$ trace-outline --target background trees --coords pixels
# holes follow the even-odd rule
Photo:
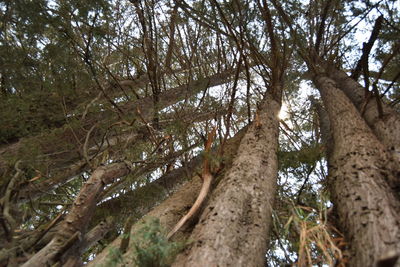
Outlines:
[[[398,102],[399,13],[394,1],[365,2],[359,1],[284,1],[122,1],[6,1],[1,3],[0,111],[1,239],[0,263],[4,265],[40,266],[47,263],[74,266],[95,259],[91,264],[132,263],[144,266],[146,262],[179,266],[201,264],[207,260],[224,264],[239,262],[251,266],[259,266],[268,247],[267,264],[295,263],[299,265],[347,263],[364,265],[379,261],[395,261],[399,243],[398,206]],[[159,231],[169,231],[192,206],[206,170],[214,178],[209,196],[196,215],[169,242]],[[203,149],[211,129],[217,130],[210,152]],[[320,91],[328,116],[317,99],[319,94],[312,88],[311,79]],[[149,214],[160,221],[142,218],[157,204]],[[376,239],[381,245],[369,246]],[[328,167],[324,155],[328,151]]]

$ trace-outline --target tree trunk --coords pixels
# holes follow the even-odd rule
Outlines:
[[[195,170],[200,166],[202,159],[202,155],[198,155],[184,166],[166,173],[158,179],[146,185],[127,192],[122,195],[103,202],[96,207],[95,213],[91,221],[91,225],[96,224],[105,217],[103,215],[111,216],[118,219],[116,224],[124,222],[126,218],[130,216],[137,220],[147,213],[158,203],[164,200],[167,196],[173,192],[192,176]]]
[[[88,225],[97,204],[99,192],[108,184],[120,177],[127,175],[130,171],[124,163],[114,163],[107,166],[103,166],[96,169],[80,191],[72,207],[55,236],[47,245],[29,259],[23,266],[30,267],[37,267],[46,266],[46,264],[53,264],[61,260],[62,256],[85,235]]]
[[[159,218],[162,225],[168,228],[172,228],[187,211],[188,211],[195,200],[201,187],[201,180],[197,175],[187,182],[175,193],[156,207],[134,225],[130,231],[132,237],[134,237],[136,231],[144,221],[148,218],[154,217]],[[225,143],[223,165],[228,168],[232,165],[232,159],[235,154],[240,143],[245,133],[246,128],[241,130],[232,138]],[[121,236],[117,238],[98,255],[96,257],[93,261],[89,262],[88,267],[97,265],[105,262],[110,256],[110,250],[120,247],[122,240]],[[128,250],[124,255],[124,260],[125,266],[135,266],[134,256],[134,249],[130,242]],[[186,233],[183,233],[183,238],[189,238]],[[182,232],[180,236],[182,238]]]
[[[185,213],[190,205],[195,201],[197,194],[201,186],[201,179],[197,176],[186,183],[174,194],[152,210],[136,224],[132,228],[130,232],[133,237],[136,230],[140,227],[140,223],[146,221],[147,218],[159,218],[162,225],[167,225],[171,227],[180,219],[181,215]],[[104,264],[110,256],[110,250],[120,248],[123,237],[120,236],[107,246],[93,261],[89,262],[88,267],[93,266],[103,266],[98,264]],[[128,250],[124,257],[125,266],[135,266],[132,251]]]
[[[50,242],[30,259],[24,266],[39,266],[43,264],[57,262],[66,263],[63,260],[64,253],[68,255],[69,251],[73,244],[79,243],[78,238],[80,241],[82,235],[86,234],[86,230],[93,215],[97,203],[105,196],[101,194],[106,186],[113,183],[116,179],[128,175],[131,171],[130,167],[125,163],[114,163],[104,166],[100,166],[96,168],[88,180],[81,189],[72,207],[55,236]],[[145,174],[155,169],[165,162],[150,162],[142,168],[137,169],[137,173]],[[167,156],[166,161],[174,159],[177,155]],[[179,155],[183,153],[179,151],[173,153]]]
[[[334,142],[333,150],[328,159],[329,167],[329,186],[334,204],[339,216],[339,222],[350,243],[350,261],[349,266],[374,266],[379,263],[383,256],[394,251],[398,252],[400,248],[400,204],[387,182],[397,178],[389,167],[390,157],[385,148],[372,132],[361,117],[359,113],[343,92],[339,90],[334,81],[323,75],[317,75],[313,80],[320,92],[330,120]]]
[[[186,251],[178,256],[173,266],[262,266],[264,263],[273,204],[275,193],[278,165],[277,160],[278,136],[278,115],[281,105],[268,93],[262,104],[254,122],[244,136],[232,165],[213,193],[210,201],[204,210],[197,225],[189,238],[194,241]]]
[[[400,116],[398,112],[379,99],[381,101],[382,109],[382,114],[380,114],[379,109],[375,95],[370,92],[366,93],[366,89],[344,72],[334,67],[328,66],[326,69],[330,78],[335,81],[339,89],[343,91],[346,95],[362,114],[364,119],[374,132],[379,140],[388,147],[392,154],[395,156],[396,160],[400,161]]]

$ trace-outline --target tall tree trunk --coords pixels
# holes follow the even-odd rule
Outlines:
[[[149,218],[159,218],[162,225],[168,225],[172,227],[180,218],[182,214],[186,211],[188,206],[195,201],[197,194],[201,187],[201,181],[200,177],[196,176],[191,180],[186,183],[175,193],[156,207],[132,227],[131,232],[131,238],[135,237],[135,233],[140,226],[144,222]],[[120,248],[123,240],[121,235],[112,242],[100,253],[96,257],[93,261],[89,262],[88,266],[107,266],[103,265],[111,256],[111,251]],[[132,246],[124,255],[124,266],[136,266],[134,258],[134,254],[132,251]]]
[[[117,178],[121,178],[129,174],[133,170],[124,162],[119,163],[114,163],[104,166],[100,166],[95,169],[87,182],[83,185],[70,210],[58,231],[50,242],[23,265],[26,266],[39,266],[43,264],[59,262],[65,263],[65,255],[69,255],[71,248],[75,248],[80,246],[75,244],[79,243],[80,237],[86,233],[87,228],[96,208],[97,203],[105,196],[101,194],[106,186],[113,183]],[[137,174],[141,173],[145,174],[162,165],[158,162],[150,163],[137,171]],[[177,155],[173,154],[183,154],[179,150],[166,158],[168,158],[165,162],[175,159]]]
[[[385,147],[374,135],[352,103],[331,79],[324,75],[315,75],[314,82],[321,94],[325,106],[329,116],[334,142],[334,146],[328,159],[329,167],[329,186],[334,204],[339,216],[339,222],[350,243],[350,266],[372,266],[380,262],[384,256],[394,251],[398,252],[400,248],[400,204],[387,182],[397,178],[390,168],[390,156]]]
[[[197,175],[187,182],[175,193],[147,214],[141,220],[134,224],[130,232],[132,237],[135,237],[135,233],[143,221],[147,218],[155,217],[160,219],[160,223],[164,226],[171,228],[175,225],[182,216],[184,214],[188,211],[195,200],[201,187],[201,180]],[[240,143],[246,131],[247,127],[238,132],[235,136],[227,141],[224,148],[223,165],[228,169],[232,164],[232,159],[236,153]],[[101,263],[106,261],[106,259],[110,257],[110,250],[120,247],[122,240],[121,236],[117,238],[98,255],[97,255],[95,259],[88,264],[88,266],[96,266]],[[135,249],[131,243],[129,243],[129,247],[127,251],[124,255],[124,263],[128,266],[136,266],[134,258]],[[190,238],[184,234],[182,234],[186,237]]]
[[[60,229],[49,243],[21,266],[30,267],[37,267],[55,264],[57,262],[65,263],[63,256],[85,235],[90,220],[94,212],[98,200],[99,192],[108,184],[120,177],[127,175],[130,170],[126,167],[124,163],[114,163],[107,166],[102,166],[96,169],[80,191],[71,209],[62,223]]]
[[[327,72],[330,78],[335,81],[338,86],[346,95],[361,113],[364,119],[374,132],[379,140],[385,145],[386,145],[398,161],[400,161],[400,114],[395,110],[379,99],[382,109],[380,113],[380,108],[377,101],[377,97],[373,93],[369,92],[356,81],[349,76],[343,71],[329,65],[326,66]]]
[[[189,238],[195,242],[183,253],[179,255],[173,266],[260,266],[264,264],[269,229],[272,219],[271,215],[275,193],[278,166],[277,161],[278,135],[278,115],[281,105],[268,93],[260,108],[255,120],[241,141],[237,154],[231,167],[218,185],[200,218],[199,222]]]

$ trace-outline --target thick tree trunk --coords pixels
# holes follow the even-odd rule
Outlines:
[[[83,186],[74,202],[72,207],[55,236],[50,242],[30,259],[24,266],[39,266],[43,264],[58,262],[65,263],[64,259],[64,255],[68,255],[70,248],[80,240],[80,236],[85,234],[88,226],[98,202],[103,197],[102,193],[105,186],[113,183],[118,178],[124,177],[132,171],[126,163],[113,163],[108,165],[96,168],[88,180]],[[159,162],[151,163],[152,162],[137,170],[136,174],[146,174],[163,164]],[[166,158],[165,162],[174,159],[178,155],[182,154],[181,150]]]
[[[349,76],[343,71],[329,65],[326,69],[330,78],[335,81],[338,86],[346,95],[362,114],[364,119],[374,132],[379,140],[385,145],[386,145],[398,161],[400,161],[400,117],[399,113],[382,101],[381,103],[382,107],[382,114],[380,114],[378,105],[376,100],[376,96],[369,92],[366,95],[366,90],[356,81]]]
[[[133,238],[135,232],[140,227],[140,223],[146,221],[147,218],[159,218],[162,225],[167,225],[171,227],[179,220],[182,214],[186,212],[188,208],[195,200],[197,196],[197,192],[200,190],[201,184],[201,178],[197,176],[190,181],[186,183],[174,194],[152,210],[142,219],[132,227],[131,232]],[[93,266],[98,266],[105,263],[110,256],[110,250],[120,248],[122,240],[123,240],[121,236],[117,238],[109,245],[92,261],[87,265],[88,267]],[[128,250],[124,257],[125,266],[135,266],[132,251]]]
[[[262,266],[264,263],[273,204],[275,193],[278,165],[277,160],[278,136],[278,115],[281,105],[268,94],[261,106],[255,121],[246,133],[241,142],[236,156],[231,167],[218,185],[204,211],[189,240],[194,240],[190,247],[183,253],[179,255],[173,266]]]
[[[198,155],[184,166],[173,170],[160,177],[160,178],[144,186],[131,191],[129,191],[122,195],[103,202],[96,207],[96,211],[90,224],[95,224],[102,220],[105,214],[119,219],[121,223],[129,216],[133,216],[135,220],[149,212],[156,204],[164,200],[169,194],[175,190],[191,177],[193,173],[200,165],[202,161],[202,155]]]
[[[133,226],[130,232],[132,237],[134,237],[137,230],[141,225],[142,222],[149,218],[155,217],[160,219],[160,223],[167,228],[172,228],[190,208],[196,199],[201,187],[201,179],[197,175],[191,179],[193,180],[187,182],[175,193],[151,211]],[[227,169],[231,166],[233,157],[236,153],[239,145],[246,131],[247,127],[239,131],[233,138],[229,139],[225,145],[223,164]],[[88,265],[88,267],[97,265],[105,262],[110,256],[110,250],[121,247],[122,237],[118,237],[93,260]],[[135,266],[134,254],[135,253],[131,243],[129,246],[128,250],[124,255],[124,260],[125,266]],[[189,238],[188,233],[180,233],[180,237]]]
[[[320,92],[330,120],[334,142],[333,150],[328,160],[329,164],[329,185],[333,201],[337,210],[342,229],[350,243],[350,251],[351,255],[349,266],[375,266],[383,256],[393,251],[398,252],[400,248],[400,204],[387,182],[397,178],[390,168],[390,155],[363,120],[354,106],[342,91],[338,89],[334,81],[323,75],[318,75],[313,79]]]
[[[78,242],[86,232],[90,218],[91,218],[98,200],[98,195],[106,185],[118,178],[128,174],[130,170],[126,167],[124,163],[114,163],[107,166],[97,168],[86,183],[82,188],[72,207],[55,236],[47,245],[29,259],[23,266],[30,267],[40,267],[49,264],[51,265],[61,260],[62,256]]]
[[[79,222],[79,225],[91,225],[95,228],[88,233],[81,241],[77,241],[62,258],[71,257],[67,262],[74,262],[79,259],[86,248],[91,246],[93,238],[93,233],[98,233],[96,225],[105,226],[102,222],[106,216],[112,218],[114,222],[112,227],[115,231],[117,224],[121,227],[126,218],[130,216],[136,220],[148,212],[151,207],[163,200],[170,193],[184,182],[186,175],[190,175],[201,162],[201,154],[191,161],[186,166],[169,172],[157,180],[146,186],[137,189],[124,195],[105,202],[96,208],[95,216],[89,220],[87,216],[87,212],[83,211],[79,213],[82,217],[86,217],[85,223]],[[35,235],[31,234],[24,240],[20,241],[17,251],[15,248],[0,250],[0,265],[6,261],[11,256],[11,252],[20,253],[24,251],[34,251],[32,245],[38,245],[37,247],[42,247],[48,244],[58,232],[65,233],[62,223],[51,229],[48,233],[42,235],[40,239],[37,234],[41,235],[41,230]],[[127,167],[122,164],[116,167],[123,170],[129,171]],[[82,227],[79,232],[83,235],[85,231]],[[92,187],[91,193],[98,195]],[[84,205],[90,205],[87,201]],[[43,244],[40,246],[39,241]],[[110,167],[102,167],[103,169]]]
[[[85,244],[80,241],[82,236],[86,233],[86,229],[93,214],[101,192],[106,185],[111,183],[115,179],[125,175],[131,171],[124,163],[114,163],[109,165],[100,167],[96,169],[81,190],[72,208],[60,226],[57,232],[48,244],[28,260],[23,266],[39,266],[47,264],[53,264],[57,262],[70,265],[79,262],[80,253],[84,250]],[[197,194],[190,193],[190,201]],[[235,139],[231,139],[230,143],[235,144]],[[180,212],[174,217],[179,217]],[[236,139],[241,136],[239,134]]]

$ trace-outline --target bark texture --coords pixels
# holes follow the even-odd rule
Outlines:
[[[133,235],[140,225],[140,222],[144,221],[148,218],[155,217],[159,218],[162,225],[169,225],[167,226],[172,227],[188,209],[195,200],[197,196],[197,193],[200,189],[202,183],[200,178],[197,176],[190,181],[186,183],[174,194],[154,209],[148,213],[145,217],[132,227],[131,232]],[[86,266],[97,266],[97,265],[105,262],[109,256],[110,249],[115,248],[119,248],[121,243],[122,238],[119,237],[111,243],[103,252],[96,256],[97,257]],[[132,258],[132,252],[128,251],[124,257],[125,261],[130,264],[133,264],[134,260]],[[133,266],[131,265],[125,265],[128,266]]]
[[[195,240],[189,248],[177,258],[173,266],[263,266],[264,262],[269,228],[271,221],[272,207],[275,193],[277,173],[278,123],[278,113],[281,105],[268,95],[261,105],[258,116],[241,141],[237,154],[233,161],[232,166],[228,171],[213,193],[213,197],[205,208],[189,240]]]
[[[335,81],[338,86],[346,95],[362,114],[364,119],[374,132],[379,140],[386,145],[395,157],[397,161],[400,161],[400,117],[399,113],[382,101],[382,108],[383,114],[379,113],[378,105],[376,100],[376,96],[369,92],[366,95],[366,90],[356,81],[349,76],[344,72],[334,67],[330,67],[326,69],[329,77]]]
[[[56,235],[47,245],[28,260],[23,266],[36,267],[46,266],[46,264],[53,264],[59,261],[63,262],[62,257],[77,241],[82,239],[82,236],[86,233],[86,229],[95,209],[98,199],[99,194],[107,184],[109,184],[117,178],[127,175],[130,171],[124,163],[116,163],[106,166],[97,168],[86,183],[82,188],[66,218],[63,222],[62,226]]]
[[[148,218],[155,217],[159,218],[162,225],[169,229],[172,228],[191,207],[197,197],[197,196],[202,184],[200,177],[194,176],[191,180],[187,182],[179,189],[167,199],[148,213],[147,215],[133,225],[130,232],[133,236],[142,222]],[[248,127],[241,130],[232,138],[228,140],[225,146],[224,151],[223,165],[229,168],[231,166],[233,155],[235,155],[238,147]],[[110,254],[110,249],[115,248],[119,248],[122,241],[122,237],[118,237],[98,255],[97,255],[95,259],[88,264],[88,266],[96,266],[106,261]],[[133,257],[134,253],[131,246],[128,250],[124,255],[124,259],[126,266],[136,266]],[[187,233],[179,232],[176,236],[182,239],[188,239]],[[178,181],[180,181],[180,178],[172,178]],[[174,174],[179,175],[179,172]]]
[[[350,261],[349,266],[375,266],[384,254],[400,251],[400,204],[387,182],[396,178],[389,166],[390,162],[390,156],[386,149],[368,127],[354,106],[341,90],[340,91],[334,81],[324,75],[318,75],[313,79],[320,92],[330,120],[334,142],[333,150],[328,160],[329,166],[329,185],[333,200],[339,216],[339,221],[350,244]]]
[[[42,249],[28,261],[26,266],[40,266],[40,264],[59,262],[64,263],[71,260],[68,258],[71,254],[70,249],[75,249],[74,258],[80,257],[79,252],[83,250],[74,248],[81,246],[82,241],[81,236],[85,234],[90,221],[94,213],[98,201],[102,199],[104,187],[109,184],[111,184],[118,178],[125,176],[132,171],[126,163],[113,163],[106,166],[101,166],[96,169],[82,188],[65,220],[53,239]],[[154,163],[150,163],[138,169],[135,173],[138,175],[151,171],[158,167],[161,163],[158,162]],[[173,154],[171,159],[176,158]]]

